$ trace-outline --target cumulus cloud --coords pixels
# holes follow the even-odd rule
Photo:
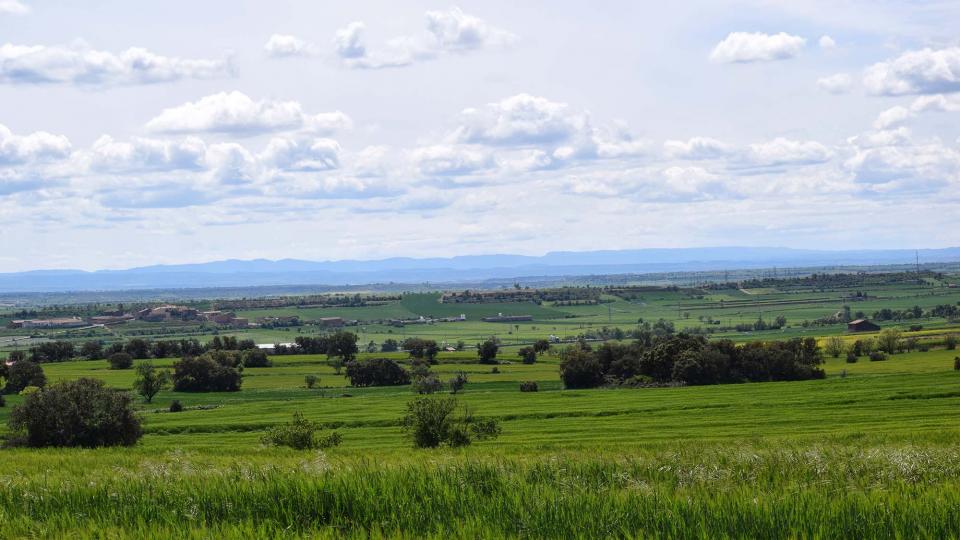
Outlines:
[[[628,197],[639,201],[658,202],[691,202],[708,200],[723,197],[734,197],[738,196],[721,177],[700,167],[671,166],[663,169],[652,169],[648,168],[617,171],[579,176],[563,181],[563,188],[568,194],[580,196],[607,197]]]
[[[340,112],[311,115],[305,114],[300,103],[295,101],[254,100],[241,92],[235,91],[215,94],[165,110],[146,124],[149,131],[172,133],[231,133],[239,135],[254,135],[264,133],[305,129],[320,132],[327,132],[351,127],[352,123],[349,117]]]
[[[0,14],[23,15],[29,13],[30,10],[28,6],[17,0],[0,0]]]
[[[844,164],[854,175],[855,181],[883,191],[929,191],[960,182],[960,151],[935,143],[906,146],[887,146],[860,150]]]
[[[376,69],[407,66],[417,61],[431,59],[445,53],[462,53],[491,47],[510,45],[516,38],[511,33],[493,26],[478,17],[466,13],[455,7],[445,11],[429,11],[425,13],[425,31],[419,34],[392,38],[380,49],[372,50],[366,45],[364,35],[366,27],[362,21],[356,21],[336,31],[333,40],[334,51],[344,67],[360,69]]]
[[[107,51],[96,50],[83,45],[69,47],[33,45],[0,44],[0,83],[15,84],[48,84],[103,85],[131,85],[170,82],[186,79],[211,79],[232,76],[233,70],[230,60],[188,59],[162,56],[141,48],[130,48],[117,54]]]
[[[135,138],[130,141],[118,141],[109,136],[104,135],[94,142],[90,150],[80,159],[85,159],[89,168],[93,171],[119,173],[148,171],[202,170],[205,166],[207,147],[203,141],[194,137],[187,138],[180,141],[167,141],[143,138]]]
[[[524,94],[519,94],[485,106],[478,109],[472,107],[461,112],[461,125],[455,133],[455,138],[464,142],[503,145],[554,143],[566,140],[589,125],[587,117],[574,111],[565,103],[553,102],[545,98]]]
[[[878,130],[884,130],[899,126],[906,122],[913,114],[910,110],[902,106],[895,106],[884,111],[879,114],[877,119],[873,122],[873,127]]]
[[[758,32],[754,33],[746,32],[733,32],[715,46],[710,55],[711,60],[718,63],[748,63],[752,62],[782,60],[792,58],[800,54],[806,43],[806,38],[781,32],[773,35]]]
[[[908,51],[893,59],[874,64],[865,71],[863,82],[868,92],[877,95],[899,95],[949,93],[960,91],[960,46],[942,49],[927,48],[917,51]]]
[[[831,150],[821,143],[814,141],[797,141],[779,137],[770,141],[748,145],[743,164],[754,167],[774,167],[788,165],[803,165],[827,162],[832,156]]]
[[[71,150],[71,143],[65,136],[52,134],[41,131],[25,135],[17,135],[0,123],[0,165],[15,165],[36,162],[47,162],[68,157]]]
[[[819,38],[818,43],[821,49],[827,50],[830,49],[834,49],[836,46],[836,42],[830,35],[824,35]]]
[[[289,171],[320,171],[336,169],[340,167],[340,146],[336,141],[327,138],[297,139],[278,137],[271,139],[264,151],[259,157],[262,162],[271,166]]]
[[[461,146],[441,145],[436,145],[417,149],[413,152],[411,158],[421,175],[426,176],[460,176],[472,174],[493,168],[496,164],[492,155],[480,148],[469,148]]]
[[[311,43],[292,35],[274,34],[270,36],[264,47],[264,49],[268,56],[275,58],[279,58],[305,56],[310,56],[316,54],[316,47]]]
[[[686,141],[676,140],[669,140],[664,143],[664,150],[667,157],[674,159],[685,159],[690,160],[713,159],[721,158],[729,155],[733,152],[733,148],[729,145],[713,138],[705,137],[694,137]]]
[[[839,73],[830,76],[822,77],[817,80],[817,86],[822,90],[832,94],[842,94],[847,92],[851,89],[852,83],[852,78],[849,74],[843,73]]]

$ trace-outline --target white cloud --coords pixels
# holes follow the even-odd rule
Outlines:
[[[206,144],[200,139],[192,137],[177,141],[166,141],[142,138],[135,138],[128,142],[117,141],[105,134],[97,140],[83,158],[87,161],[90,169],[99,172],[121,173],[143,171],[204,170],[207,149]]]
[[[960,91],[960,46],[936,50],[928,48],[917,51],[908,51],[893,59],[875,64],[867,69],[864,75],[864,85],[870,93],[878,95],[901,95],[947,93]]]
[[[875,187],[881,186],[883,191],[929,191],[939,189],[947,185],[960,183],[960,151],[954,148],[945,147],[937,143],[909,146],[889,146],[866,149],[858,152],[844,164],[853,172],[857,182]]]
[[[491,154],[480,148],[469,148],[461,146],[438,145],[416,149],[412,153],[411,158],[420,174],[424,176],[460,176],[473,174],[490,169],[496,166],[496,162]]]
[[[381,49],[370,50],[365,43],[364,34],[366,27],[362,21],[356,21],[336,31],[333,40],[334,50],[344,67],[360,69],[375,69],[407,66],[417,61],[435,58],[441,54],[459,53],[512,44],[516,38],[511,33],[490,25],[478,17],[466,13],[455,7],[445,11],[429,11],[425,13],[425,32],[414,35],[396,37],[387,41]]]
[[[303,112],[301,104],[295,101],[254,100],[241,92],[234,91],[215,94],[175,107],[166,109],[146,124],[147,129],[156,132],[179,133],[231,133],[239,135],[253,135],[263,133],[304,129],[320,132],[327,132],[352,126],[349,117],[340,112],[307,115]]]
[[[0,45],[0,83],[20,84],[124,85],[148,84],[177,81],[183,79],[211,79],[231,76],[233,72],[230,60],[188,59],[161,56],[142,48],[130,48],[118,54],[92,49],[83,45],[70,47],[37,45],[33,46],[8,44]]]
[[[791,35],[782,32],[772,35],[763,33],[733,32],[715,46],[710,55],[712,61],[720,63],[743,63],[789,59],[798,55],[806,44],[806,39],[799,36]]]
[[[817,141],[796,141],[780,137],[773,140],[749,145],[745,156],[745,164],[756,167],[773,167],[785,165],[800,165],[820,163],[828,161],[832,156],[831,150]]]
[[[479,109],[469,108],[461,113],[461,125],[455,133],[455,138],[468,143],[476,143],[514,145],[553,143],[565,141],[588,126],[589,122],[585,115],[575,112],[565,103],[553,102],[545,98],[524,94],[519,94],[494,103],[490,103]]]
[[[861,149],[866,148],[871,148],[883,146],[890,146],[905,145],[909,143],[911,138],[911,131],[905,127],[899,127],[895,129],[876,131],[871,131],[850,138],[846,141],[851,145]]]
[[[878,130],[885,130],[899,126],[903,124],[912,117],[912,112],[904,106],[895,106],[880,113],[874,122],[873,127]]]
[[[358,21],[351,23],[347,26],[336,31],[334,38],[334,44],[335,50],[338,56],[343,59],[351,59],[362,58],[366,56],[366,49],[363,36],[365,29],[364,23]]]
[[[29,13],[30,10],[28,6],[17,0],[0,0],[0,14],[23,15]]]
[[[263,48],[269,57],[278,58],[304,56],[310,56],[316,54],[316,49],[314,45],[309,42],[292,35],[276,34],[272,34]]]
[[[705,137],[694,137],[686,141],[674,140],[669,140],[664,143],[664,150],[667,157],[675,159],[686,159],[690,160],[711,159],[721,158],[731,154],[734,151],[732,147],[716,139]]]
[[[277,168],[289,171],[320,171],[336,169],[340,167],[340,146],[335,140],[324,138],[302,139],[295,139],[278,137],[271,139],[264,151],[259,157],[263,163]]]
[[[834,49],[836,46],[836,42],[830,35],[824,35],[819,38],[818,43],[821,49],[827,50],[830,49]]]
[[[17,135],[0,123],[0,165],[15,165],[36,162],[44,162],[61,159],[69,156],[71,149],[71,143],[65,136],[52,134],[42,131],[24,135]]]
[[[843,73],[839,73],[830,76],[822,77],[817,80],[817,86],[822,90],[832,94],[842,94],[847,92],[851,89],[852,83],[852,78],[849,74]]]

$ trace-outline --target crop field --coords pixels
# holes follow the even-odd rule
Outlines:
[[[0,449],[0,536],[42,538],[372,538],[613,537],[730,538],[939,538],[960,537],[960,374],[953,365],[960,352],[939,347],[890,355],[884,362],[826,357],[824,380],[652,388],[564,389],[559,376],[559,344],[533,364],[522,364],[516,353],[520,345],[548,335],[573,336],[604,327],[630,329],[643,321],[670,320],[680,329],[700,326],[707,317],[733,324],[785,316],[789,326],[780,330],[720,333],[739,342],[814,335],[822,342],[838,334],[847,343],[877,334],[845,335],[843,325],[805,327],[797,323],[830,315],[846,305],[863,312],[954,304],[960,299],[957,289],[913,284],[874,288],[867,299],[850,303],[844,290],[803,290],[775,287],[717,291],[653,290],[629,299],[607,295],[596,305],[440,304],[436,294],[409,295],[386,305],[346,308],[274,308],[243,311],[251,319],[261,313],[356,317],[360,343],[413,336],[469,344],[465,351],[442,351],[433,370],[443,381],[463,372],[469,381],[455,399],[477,417],[499,421],[501,436],[460,448],[416,449],[400,424],[408,403],[417,396],[409,386],[356,388],[322,355],[277,355],[271,367],[247,367],[238,392],[160,392],[151,403],[136,402],[146,434],[135,447],[100,449]],[[137,334],[152,329],[146,322],[111,328],[106,340],[141,335],[155,339],[182,335],[207,339],[215,333],[282,343],[322,332],[317,327],[200,331],[194,326],[170,325],[168,333]],[[295,413],[343,436],[341,445],[321,451],[268,447],[260,441],[268,429],[290,421]],[[105,359],[42,364],[49,383],[95,377],[115,389],[130,390],[135,377],[134,369],[112,370]],[[931,345],[960,329],[945,318],[882,322]],[[472,343],[495,334],[502,340],[497,367],[478,363]],[[454,316],[467,313],[467,321],[393,326],[368,322],[385,318]],[[489,313],[532,314],[534,321],[497,325],[478,320]],[[9,394],[0,412],[0,435],[12,410],[26,398]],[[388,357],[407,364],[407,353],[360,353],[361,358]],[[539,392],[520,392],[521,382],[537,381]],[[154,359],[155,367],[171,369],[173,359]],[[185,407],[180,413],[168,411],[174,399]],[[306,388],[307,375],[320,379],[315,388]]]

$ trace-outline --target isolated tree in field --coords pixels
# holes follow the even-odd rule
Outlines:
[[[593,352],[579,347],[571,347],[564,352],[560,367],[560,376],[567,389],[592,388],[601,385],[603,381],[603,373],[601,364]]]
[[[365,351],[368,353],[373,353],[377,352],[378,348],[376,342],[372,340],[366,345]]]
[[[299,412],[295,412],[290,423],[279,425],[269,429],[267,433],[260,439],[263,444],[278,446],[285,446],[299,450],[331,448],[340,444],[343,437],[335,431],[324,437],[319,436],[317,432],[321,430],[321,426],[317,423],[308,420]]]
[[[456,414],[458,403],[454,397],[424,396],[408,402],[406,415],[401,419],[402,430],[410,435],[416,448],[435,448],[445,444],[453,447],[470,445],[473,441],[496,438],[502,432],[499,425],[494,419],[478,419],[465,409],[460,415]]]
[[[174,363],[173,386],[175,391],[194,392],[227,391],[239,391],[241,384],[241,373],[234,367],[221,364],[206,354],[198,357],[186,357]]]
[[[834,336],[827,339],[825,345],[825,352],[834,358],[838,358],[844,351],[844,341],[839,337]]]
[[[382,343],[380,348],[381,352],[395,352],[399,350],[399,344],[397,340],[389,338]]]
[[[436,357],[440,350],[436,341],[413,337],[404,340],[402,347],[413,358],[426,360],[432,364],[436,363]]]
[[[133,364],[133,358],[130,354],[123,352],[111,354],[108,360],[111,369],[116,370],[129,369]]]
[[[255,349],[247,349],[240,353],[240,362],[245,367],[270,367],[273,365],[266,353],[262,350],[254,348]]]
[[[329,358],[339,357],[343,362],[348,362],[354,359],[358,352],[357,339],[357,335],[351,332],[343,331],[337,331],[327,337],[327,349],[326,353]]]
[[[9,422],[10,428],[25,445],[33,447],[77,447],[130,446],[136,443],[142,435],[140,419],[135,412],[129,395],[106,387],[102,380],[82,378],[72,381],[61,382],[28,395],[24,403],[13,410]]]
[[[545,353],[549,351],[551,347],[551,345],[549,341],[545,339],[538,339],[533,345],[533,349],[537,354],[541,354]]]
[[[139,395],[143,397],[145,402],[151,403],[154,396],[165,388],[170,384],[170,373],[166,370],[157,370],[151,362],[142,362],[136,368],[137,377],[134,382],[133,388]]]
[[[16,362],[7,369],[6,379],[6,383],[4,387],[4,392],[8,394],[14,394],[18,393],[28,386],[43,388],[46,384],[46,378],[42,368],[39,364],[26,360],[21,360]]]
[[[459,371],[455,376],[448,380],[448,384],[450,388],[452,394],[456,394],[463,390],[468,381],[467,374],[463,371]]]
[[[410,374],[393,360],[382,358],[373,358],[375,359],[355,360],[346,365],[346,375],[350,380],[351,386],[359,387],[378,386],[394,386],[410,384]]]
[[[537,353],[533,347],[524,347],[516,351],[521,360],[524,364],[534,364],[537,359]]]
[[[892,328],[886,328],[881,331],[878,336],[878,348],[882,351],[888,354],[894,354],[899,350],[902,337],[902,331]]]
[[[489,339],[478,345],[478,352],[479,362],[482,364],[497,364],[496,358],[499,350],[499,346],[496,341],[492,339]]]

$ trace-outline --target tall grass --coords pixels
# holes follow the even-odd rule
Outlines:
[[[620,454],[601,452],[501,458],[490,453],[422,452],[396,459],[336,458],[320,453],[285,452],[233,458],[175,452],[159,455],[125,455],[119,451],[53,453],[17,451],[6,455],[24,465],[24,473],[9,470],[0,476],[0,514],[5,536],[76,537],[384,537],[487,538],[524,536],[540,538],[577,537],[757,538],[812,537],[825,538],[960,537],[960,450],[949,444],[926,444],[862,446],[826,442],[793,446],[753,445],[675,446]]]

